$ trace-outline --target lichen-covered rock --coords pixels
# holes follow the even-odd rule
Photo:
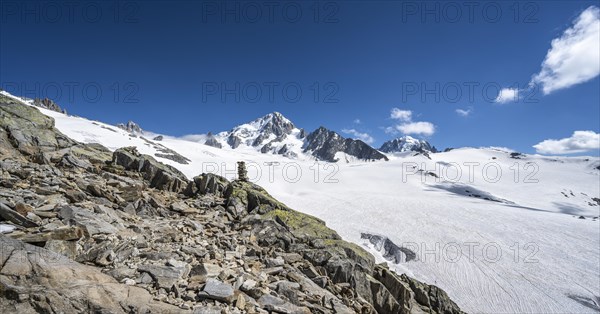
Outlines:
[[[44,115],[35,108],[24,104],[12,98],[0,94],[0,144],[10,144],[23,154],[31,156],[41,152],[57,150],[73,146],[77,143],[67,137],[54,128],[54,120]]]
[[[228,200],[228,204],[237,198],[246,208],[249,213],[265,214],[273,210],[291,210],[286,205],[278,201],[261,187],[251,182],[248,182],[236,180],[229,184],[223,196]]]

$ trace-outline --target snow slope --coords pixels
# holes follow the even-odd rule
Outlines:
[[[382,262],[387,254],[360,236],[362,232],[386,237],[397,246],[414,252],[416,259],[396,264],[390,261],[390,267],[442,288],[467,312],[500,313],[594,313],[600,310],[600,222],[594,218],[600,216],[600,207],[593,198],[600,198],[600,160],[596,157],[551,157],[535,155],[520,156],[503,149],[487,148],[464,148],[430,155],[431,161],[422,155],[409,154],[392,156],[389,162],[317,163],[313,160],[292,160],[279,155],[257,153],[255,149],[220,149],[185,140],[165,136],[160,143],[191,160],[188,165],[161,158],[156,159],[178,168],[190,178],[203,172],[213,172],[231,178],[235,177],[235,162],[243,160],[248,163],[249,177],[291,207],[323,219],[345,239],[363,245]],[[145,140],[112,126],[47,110],[39,109],[45,114],[54,118],[58,129],[75,140],[88,143],[99,143],[111,149],[127,146],[137,146],[142,153],[154,155],[156,150],[151,139],[157,134],[144,133]],[[456,175],[458,164],[462,170],[460,178]],[[469,165],[475,168],[469,176]]]

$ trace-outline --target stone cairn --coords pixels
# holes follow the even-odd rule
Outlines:
[[[238,169],[238,180],[244,182],[248,182],[247,171],[245,166],[245,162],[241,161],[239,161],[238,163],[237,161]]]

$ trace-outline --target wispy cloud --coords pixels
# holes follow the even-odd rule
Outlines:
[[[408,110],[402,110],[398,108],[393,108],[391,111],[390,118],[397,120],[403,121],[407,122],[412,120],[412,111]]]
[[[561,36],[553,40],[545,58],[541,66],[541,71],[537,74],[533,76],[531,83],[540,84],[544,94],[549,94],[554,91],[570,87],[577,84],[583,83],[597,77],[600,73],[600,9],[595,6],[590,6],[579,15],[574,21],[572,26],[563,32]]]
[[[459,116],[466,117],[470,115],[472,113],[473,109],[472,108],[464,109],[459,109],[461,108],[455,110],[455,111]]]
[[[514,102],[518,101],[518,97],[519,91],[517,88],[502,88],[499,93],[496,99],[495,100],[496,103],[500,103],[502,104],[510,102]]]
[[[361,120],[357,118],[358,119],[356,119],[352,122],[355,124],[361,124]]]
[[[390,114],[390,118],[400,121],[400,123],[390,127],[386,127],[384,130],[386,133],[394,135],[400,133],[407,135],[413,134],[414,135],[420,135],[429,136],[435,134],[435,125],[429,122],[419,121],[412,121],[413,112],[409,110],[404,110],[397,108],[393,108]]]
[[[555,140],[557,139],[551,139],[545,140],[533,146],[538,153],[547,154],[565,154],[586,152],[600,149],[600,134],[593,131],[575,131],[571,137]]]
[[[354,129],[343,129],[342,132],[351,135],[357,139],[359,139],[368,144],[372,144],[374,142],[374,138],[367,133],[363,133],[358,131]]]

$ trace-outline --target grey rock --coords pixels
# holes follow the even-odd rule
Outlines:
[[[42,114],[37,108],[26,105],[12,98],[0,94],[0,138],[7,140],[0,141],[2,145],[9,144],[10,148],[14,148],[19,152],[28,156],[34,156],[41,152],[53,152],[58,150],[76,145],[76,142],[70,139],[55,129],[53,119]]]
[[[7,312],[36,313],[42,312],[49,313],[75,313],[87,309],[97,313],[159,312],[164,313],[177,313],[181,310],[171,305],[155,301],[149,292],[141,288],[121,284],[111,277],[102,273],[96,268],[74,262],[63,256],[38,247],[32,246],[0,235],[0,246],[6,249],[0,257],[2,263],[0,283],[4,292],[0,298],[0,308]]]
[[[38,98],[34,98],[33,103],[31,103],[35,106],[50,110],[61,113],[66,114],[67,114],[66,110],[62,109],[60,106],[50,99],[48,98],[44,98],[42,99]]]
[[[267,294],[266,294],[258,299],[258,302],[263,309],[274,312],[279,313],[289,314],[304,313],[310,313],[309,309],[305,307],[300,307],[288,302],[287,302],[280,298]]]
[[[0,217],[1,217],[6,220],[27,228],[33,227],[37,227],[39,225],[38,224],[27,218],[23,216],[17,212],[11,209],[6,205],[1,202],[0,203]]]
[[[65,256],[71,259],[75,259],[77,252],[77,248],[76,241],[53,240],[48,240],[45,245],[44,248],[48,250]]]
[[[138,267],[138,271],[143,272],[150,274],[157,284],[159,288],[169,289],[179,281],[185,274],[189,272],[185,267],[173,267],[169,266],[149,265],[141,265]]]
[[[190,281],[204,283],[209,278],[217,278],[222,271],[221,267],[217,265],[206,263],[201,264],[192,266],[190,273]]]
[[[210,131],[207,135],[204,145],[205,145],[211,146],[217,148],[222,148],[222,144],[218,142],[214,136]]]
[[[215,279],[208,279],[205,285],[203,290],[198,295],[199,297],[209,299],[215,300],[228,303],[232,303],[234,296],[234,290],[232,286]]]
[[[89,161],[80,159],[76,157],[69,153],[63,155],[57,165],[63,167],[77,168],[86,169],[91,169],[92,165]]]
[[[150,156],[144,155],[140,155],[135,147],[129,147],[116,150],[113,155],[113,163],[122,166],[127,170],[139,171],[143,176],[145,180],[149,181],[151,187],[166,191],[181,192],[185,189],[188,183],[187,178],[178,170],[171,166],[160,163]]]
[[[117,124],[117,127],[126,131],[130,133],[142,133],[143,131],[140,126],[136,123],[132,121],[128,121],[126,124],[120,123],[121,124]]]
[[[198,176],[193,179],[198,193],[203,195],[206,194],[214,194],[218,196],[222,195],[229,182],[226,178],[213,174],[209,173],[205,173],[199,176]]]
[[[91,235],[98,234],[110,234],[118,232],[117,228],[106,221],[111,218],[95,214],[88,210],[79,207],[67,205],[60,208],[59,211],[59,217],[70,224],[78,226],[85,230],[87,234]]]

